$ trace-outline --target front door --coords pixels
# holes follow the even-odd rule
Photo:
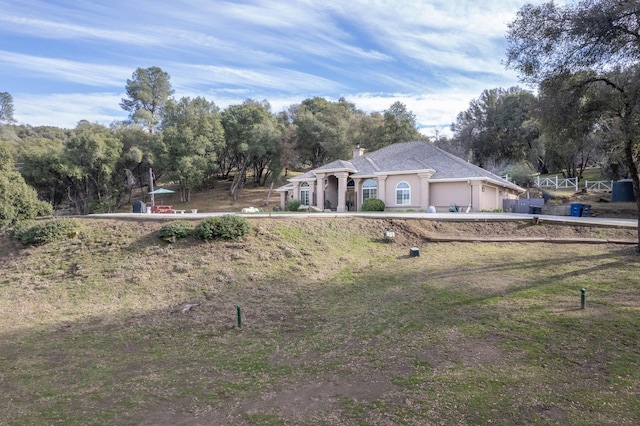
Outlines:
[[[348,211],[354,211],[357,209],[355,192],[353,187],[348,187],[346,195],[346,207]]]

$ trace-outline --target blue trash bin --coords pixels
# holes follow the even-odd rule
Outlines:
[[[581,217],[582,215],[583,204],[575,203],[570,205],[570,216],[575,217]]]

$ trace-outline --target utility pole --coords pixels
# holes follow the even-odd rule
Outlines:
[[[153,208],[154,204],[154,195],[156,194],[153,194],[154,189],[153,182],[153,175],[152,168],[149,168],[149,184],[151,199],[151,205]]]

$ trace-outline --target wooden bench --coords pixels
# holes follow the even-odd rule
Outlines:
[[[173,209],[172,206],[168,205],[154,205],[151,210],[152,213],[173,213]]]

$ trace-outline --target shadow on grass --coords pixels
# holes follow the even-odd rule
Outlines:
[[[632,260],[626,250],[564,246],[562,251],[548,249],[546,245],[509,245],[485,252],[472,244],[442,245],[417,257],[397,253],[408,248],[388,246],[384,255],[370,254],[371,260],[355,269],[327,242],[325,260],[334,268],[311,285],[307,283],[318,273],[308,259],[314,256],[272,257],[254,264],[224,251],[224,245],[179,242],[169,246],[152,233],[128,241],[123,250],[129,254],[147,250],[160,260],[194,262],[173,275],[173,265],[168,265],[166,291],[182,279],[212,279],[222,265],[255,275],[226,275],[227,281],[215,281],[210,295],[174,299],[174,303],[152,310],[124,308],[120,317],[106,316],[87,317],[47,327],[2,334],[0,349],[1,386],[0,409],[11,424],[67,423],[154,424],[203,424],[240,423],[249,415],[294,423],[330,423],[345,416],[344,405],[355,399],[366,408],[353,415],[353,423],[374,423],[377,418],[399,423],[482,423],[489,418],[499,423],[526,424],[534,421],[521,401],[562,405],[562,409],[584,424],[598,420],[579,407],[607,400],[611,383],[627,380],[632,389],[638,382],[637,376],[590,378],[588,395],[573,394],[571,399],[560,397],[580,390],[572,384],[575,372],[562,365],[571,352],[608,367],[616,356],[627,354],[629,367],[638,366],[637,356],[629,355],[626,342],[615,343],[609,335],[634,338],[637,321],[628,321],[613,310],[608,311],[614,332],[602,320],[591,330],[586,344],[572,326],[584,331],[591,323],[555,318],[542,310],[532,311],[515,306],[497,307],[496,296],[537,303],[539,297],[557,297],[552,290],[572,279],[583,280],[596,274],[614,285],[620,276],[633,277]],[[599,411],[614,421],[637,402],[632,395],[615,394],[621,413],[603,404]],[[269,241],[265,239],[244,257],[266,255]],[[235,304],[243,306],[243,329],[235,328]],[[590,358],[587,353],[600,344],[607,345],[608,354]],[[179,306],[198,301],[196,308],[182,313]],[[497,394],[504,412],[494,411]],[[143,283],[132,283],[132,287],[146,292]],[[380,391],[366,393],[378,383]],[[496,355],[496,359],[483,358],[483,354]],[[276,397],[284,394],[290,401]]]

